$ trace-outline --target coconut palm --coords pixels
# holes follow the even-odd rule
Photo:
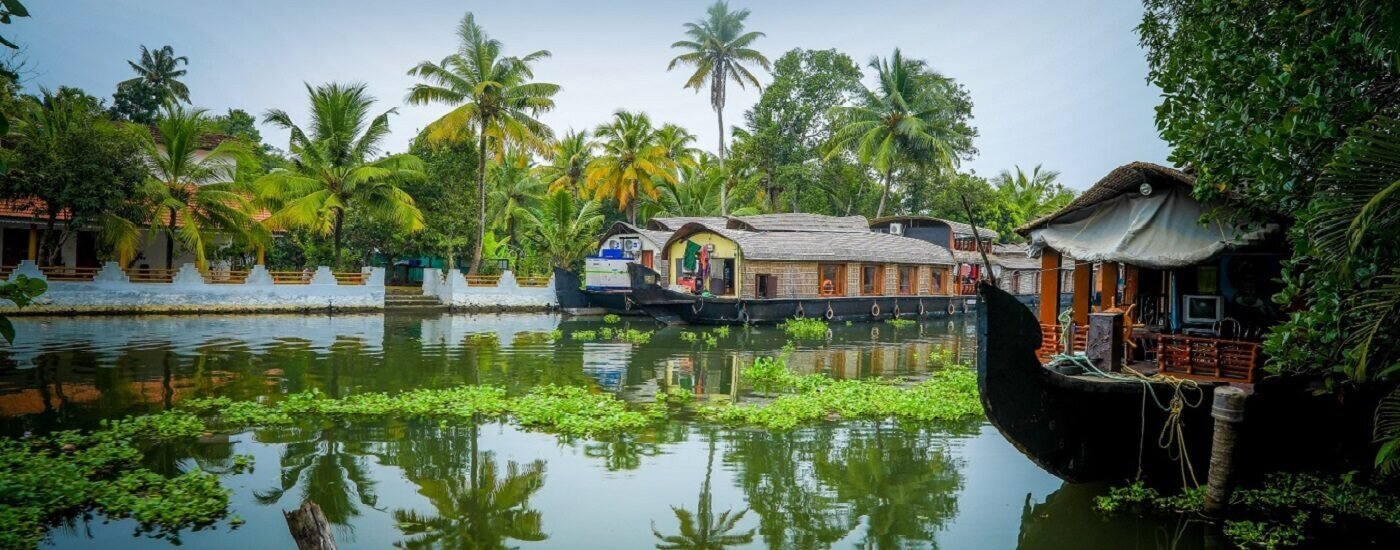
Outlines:
[[[559,91],[559,85],[530,81],[534,77],[532,64],[551,55],[544,49],[519,57],[503,56],[501,42],[488,37],[469,12],[458,25],[459,51],[436,63],[424,60],[407,73],[428,82],[413,85],[406,100],[411,104],[445,103],[456,108],[426,127],[428,141],[461,140],[474,133],[478,143],[479,162],[478,175],[478,231],[470,273],[479,272],[486,222],[486,160],[489,145],[499,159],[508,143],[534,153],[548,154],[553,132],[535,117],[554,108],[553,96]]]
[[[193,253],[200,270],[206,266],[206,252],[210,244],[221,236],[255,241],[261,235],[251,216],[252,209],[249,199],[236,182],[237,165],[248,154],[240,142],[225,140],[207,149],[213,123],[204,110],[172,105],[167,106],[154,125],[154,132],[146,136],[144,145],[150,164],[150,176],[139,192],[149,223],[148,240],[159,234],[165,235],[165,268],[172,268],[176,240]],[[115,244],[120,258],[134,258],[137,241],[133,237],[141,220],[129,220],[108,216],[108,241]]]
[[[882,216],[897,171],[905,162],[956,168],[961,144],[970,140],[967,129],[951,116],[953,81],[929,70],[924,61],[905,59],[896,48],[889,59],[872,58],[868,65],[876,71],[877,86],[863,91],[861,105],[832,107],[830,114],[836,125],[827,153],[828,159],[847,149],[853,150],[858,160],[869,165],[881,175],[884,185],[875,217]]]
[[[272,229],[301,227],[332,238],[335,261],[340,262],[344,221],[352,212],[385,222],[400,231],[412,233],[423,228],[423,216],[411,197],[397,185],[402,182],[425,179],[422,160],[407,154],[391,155],[375,159],[383,140],[389,133],[388,118],[394,108],[374,116],[371,112],[375,99],[367,93],[365,85],[330,83],[315,87],[307,85],[311,109],[311,123],[307,130],[297,126],[286,111],[272,109],[265,114],[266,121],[290,131],[289,145],[292,161],[290,168],[276,170],[260,178],[255,185],[261,204],[273,212],[265,223]]]
[[[535,244],[537,250],[550,258],[551,265],[566,268],[586,256],[595,249],[599,230],[603,221],[598,203],[594,201],[577,201],[564,189],[550,194],[541,205],[524,213],[523,220],[530,226],[526,237]]]
[[[172,46],[167,45],[153,52],[142,44],[141,49],[141,57],[139,61],[127,61],[137,76],[118,84],[119,87],[139,85],[143,83],[160,92],[165,100],[189,102],[189,91],[186,85],[178,80],[188,72],[178,66],[188,64],[188,57],[174,55]]]
[[[660,145],[665,148],[667,157],[679,166],[699,166],[699,160],[702,156],[703,152],[692,145],[696,142],[696,137],[683,127],[669,123],[665,123],[657,131],[657,138]]]
[[[629,222],[636,223],[637,215],[636,203],[642,195],[655,199],[658,195],[656,182],[677,182],[674,175],[676,164],[668,155],[667,149],[660,141],[657,131],[646,114],[617,111],[610,122],[599,126],[595,133],[599,142],[600,153],[590,162],[586,171],[585,188],[599,201],[610,200],[626,212]]]
[[[1073,193],[1057,182],[1059,172],[1052,170],[1042,171],[1041,165],[1036,165],[1030,174],[1025,173],[1019,166],[1015,166],[1015,174],[1007,170],[1001,171],[992,181],[1004,203],[1012,207],[1015,218],[1011,225],[1016,226],[1059,209],[1073,200]]]
[[[545,185],[534,173],[531,156],[517,149],[510,149],[505,154],[500,163],[492,169],[490,193],[488,197],[489,210],[496,229],[503,229],[512,240],[519,241],[517,230],[518,224],[525,212],[544,195]]]
[[[594,147],[587,131],[579,132],[570,131],[554,145],[549,164],[539,166],[536,170],[538,176],[548,184],[548,192],[552,194],[561,189],[566,189],[572,194],[577,195],[587,166],[593,157]]]
[[[716,176],[715,172],[699,166],[683,166],[679,169],[677,181],[673,182],[662,181],[656,185],[658,192],[657,197],[650,201],[649,217],[706,217],[719,215],[718,189],[722,179]]]
[[[764,33],[754,31],[744,32],[744,22],[750,14],[749,10],[730,11],[727,3],[721,0],[708,7],[706,18],[685,25],[688,40],[676,41],[671,47],[688,50],[670,61],[668,71],[679,65],[694,67],[695,71],[685,83],[685,87],[700,91],[708,82],[711,104],[717,115],[719,138],[718,158],[722,166],[726,156],[723,110],[726,102],[726,83],[731,80],[743,88],[747,83],[757,88],[761,86],[746,64],[754,64],[771,71],[771,64],[765,56],[749,47]],[[727,212],[727,198],[721,187],[721,212]]]

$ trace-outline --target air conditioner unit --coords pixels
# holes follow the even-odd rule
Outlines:
[[[892,235],[901,236],[904,234],[902,223],[894,222],[889,225],[888,233]]]

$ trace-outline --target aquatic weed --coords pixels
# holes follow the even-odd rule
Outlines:
[[[954,420],[983,413],[978,395],[975,373],[964,368],[933,372],[928,380],[903,388],[893,381],[873,380],[833,380],[821,375],[801,376],[795,384],[800,393],[784,395],[767,405],[731,405],[708,407],[701,410],[702,415],[713,420],[734,424],[748,424],[776,430],[790,429],[802,424],[829,418],[864,419],[894,418],[917,421]]]
[[[727,325],[722,325],[717,327],[712,331],[715,336],[720,338],[724,338],[730,336],[730,329]]]
[[[621,320],[620,316],[613,314],[607,314],[602,317],[603,322],[610,324],[615,324],[620,322]]]
[[[954,365],[954,355],[952,349],[940,344],[935,346],[934,350],[929,354],[930,366],[934,368],[945,368]]]
[[[679,336],[681,340],[689,343],[693,343],[697,341],[698,337],[696,333],[688,332],[681,332]]]
[[[814,340],[826,339],[828,332],[828,328],[826,322],[813,318],[793,318],[786,321],[781,325],[786,334],[791,337],[799,339]]]
[[[885,323],[890,325],[897,329],[904,328],[915,325],[917,322],[911,319],[889,318],[884,321]]]
[[[597,339],[598,335],[596,331],[588,330],[582,330],[578,331],[573,331],[570,335],[570,339],[577,341],[593,341]]]

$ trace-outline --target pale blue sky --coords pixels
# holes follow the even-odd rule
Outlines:
[[[73,85],[109,99],[116,83],[132,75],[124,60],[138,58],[140,44],[155,48],[167,44],[191,60],[186,81],[195,104],[218,112],[233,107],[259,115],[268,108],[283,108],[301,121],[306,113],[303,82],[364,81],[385,109],[398,107],[388,149],[401,151],[416,131],[448,109],[442,106],[406,106],[402,98],[414,80],[404,73],[419,60],[438,60],[455,49],[454,27],[467,10],[514,55],[547,48],[555,55],[537,66],[537,78],[562,85],[557,109],[542,118],[557,130],[591,128],[620,108],[646,111],[655,119],[683,124],[699,136],[701,146],[714,150],[717,130],[707,96],[680,88],[686,75],[665,70],[683,23],[702,16],[707,0],[633,0],[609,2],[572,0],[454,1],[313,0],[192,2],[188,0],[34,0],[27,3],[33,18],[20,20],[3,30],[26,48],[29,89]],[[1164,162],[1169,149],[1157,136],[1152,116],[1160,91],[1145,82],[1146,64],[1132,29],[1142,17],[1137,0],[996,1],[978,2],[732,0],[731,5],[752,9],[748,27],[768,34],[755,45],[773,60],[791,48],[839,49],[864,64],[872,55],[887,55],[897,46],[967,86],[973,98],[980,156],[963,166],[989,176],[1016,163],[1028,169],[1038,163],[1062,172],[1065,184],[1081,190],[1118,165],[1137,160]],[[738,124],[758,92],[734,89],[729,96],[725,123]],[[285,133],[263,126],[264,139],[285,149]]]

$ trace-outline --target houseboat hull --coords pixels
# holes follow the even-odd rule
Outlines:
[[[1174,389],[1166,384],[1130,382],[1061,374],[1043,366],[1036,354],[1041,339],[1040,324],[1020,300],[1000,289],[982,283],[978,311],[978,384],[987,419],[1019,450],[1044,470],[1072,483],[1134,479],[1140,472],[1147,477],[1170,476],[1180,479],[1183,464],[1173,459],[1179,448],[1159,445],[1159,438],[1168,416],[1153,401],[1170,402]],[[1210,413],[1211,384],[1201,384],[1201,392],[1192,394],[1181,414],[1182,436],[1195,472],[1205,474],[1213,422]]]
[[[653,270],[635,264],[629,267],[633,299],[641,310],[667,324],[702,324],[721,325],[778,323],[789,319],[809,317],[835,321],[868,321],[895,318],[934,318],[973,312],[976,298],[956,296],[884,296],[805,298],[744,299],[730,297],[706,297],[670,290],[661,286],[659,275]]]
[[[644,313],[633,306],[630,290],[604,291],[587,290],[583,288],[580,276],[570,271],[556,267],[554,271],[555,289],[557,299],[561,310],[570,315],[601,315],[606,314],[629,315],[640,315]]]

